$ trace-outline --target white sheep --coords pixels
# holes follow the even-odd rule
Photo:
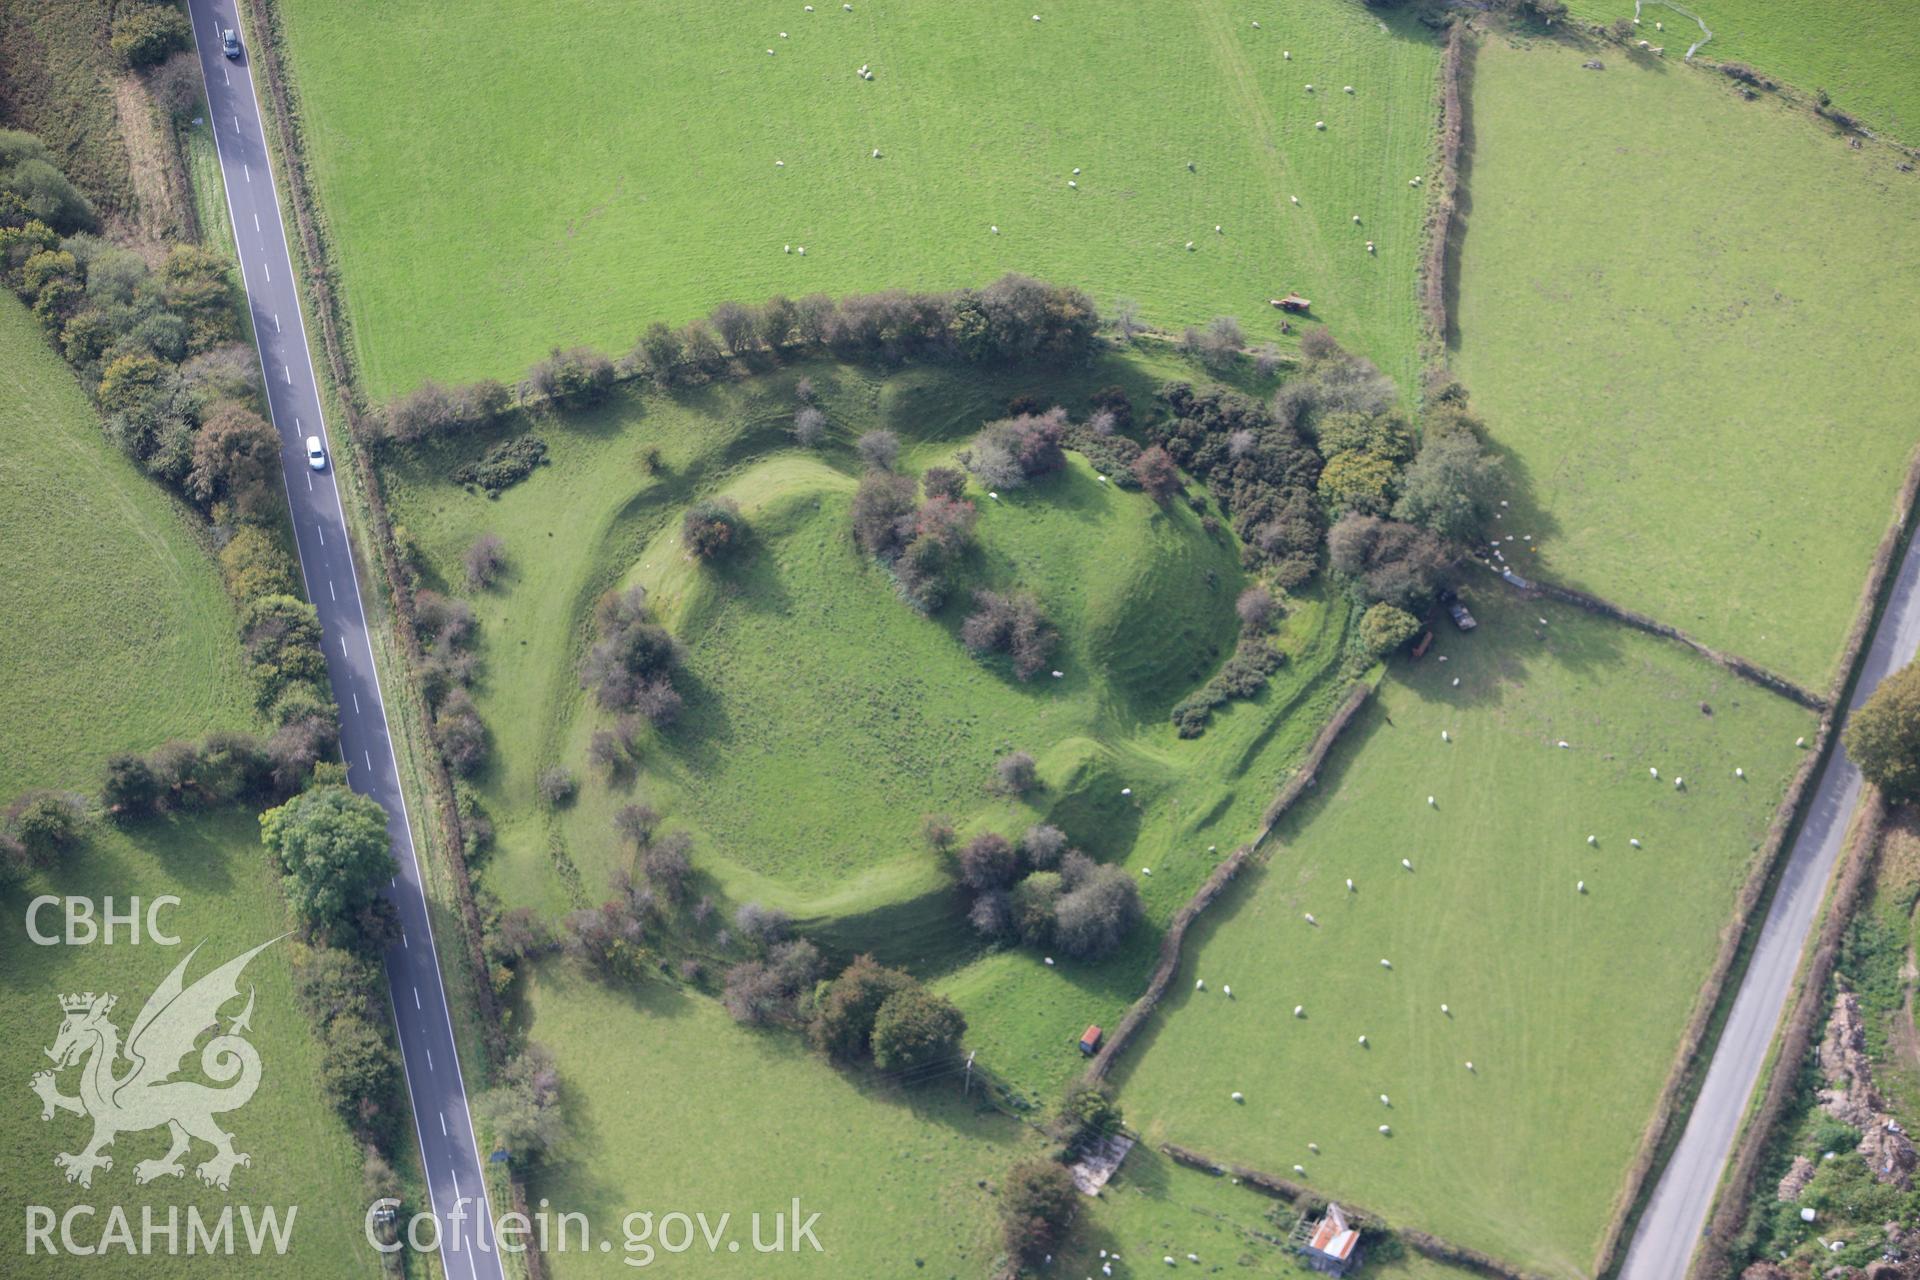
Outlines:
[[[1244,1103],[1244,1095],[1239,1091],[1233,1091],[1231,1095],[1232,1100],[1237,1103]]]
[[[1293,1016],[1296,1018],[1304,1018],[1304,1006],[1296,1005],[1293,1010]]]
[[[1461,684],[1460,678],[1454,677],[1452,681],[1452,687],[1457,687]]]
[[[1216,234],[1223,234],[1223,228],[1221,224],[1215,224],[1214,230]]]
[[[1301,1165],[1295,1163],[1293,1170],[1297,1176],[1304,1176],[1306,1172],[1305,1168]]]
[[[1067,183],[1070,189],[1077,189],[1077,181],[1070,179]]]
[[[805,256],[806,250],[803,245],[796,248],[796,253],[800,256]]]
[[[1132,792],[1130,787],[1123,787],[1120,793],[1122,797],[1131,797]]]
[[[1317,920],[1311,912],[1303,913],[1303,917],[1309,925],[1317,926]]]
[[[1055,963],[1054,959],[1050,956],[1044,958],[1044,964],[1049,967],[1054,967]]]
[[[1549,625],[1548,620],[1543,617],[1539,617],[1537,620],[1540,626],[1545,626]]]
[[[1354,881],[1349,877],[1346,881],[1346,887],[1349,893],[1355,892],[1356,890]]]
[[[1356,214],[1352,215],[1351,220],[1356,225],[1360,224],[1362,220],[1360,215]]]
[[[1383,1093],[1379,1095],[1379,1100],[1383,1106],[1391,1106],[1389,1095]]]
[[[1352,94],[1356,91],[1352,85],[1347,85],[1343,87],[1344,92],[1348,94]]]
[[[1431,807],[1437,808],[1437,799],[1432,795],[1428,795],[1426,803]]]
[[[1450,1017],[1450,1006],[1446,1003],[1442,1003],[1440,1006],[1440,1010],[1444,1016]]]
[[[1597,835],[1590,834],[1587,838],[1587,843],[1591,846],[1597,847]]]
[[[1799,748],[1804,748],[1806,745],[1806,738],[1803,736],[1797,738],[1795,745]]]
[[[871,153],[871,158],[877,159],[882,157],[882,153],[880,149],[874,148]]]
[[[1557,747],[1560,749],[1570,749],[1570,743],[1564,739],[1557,742]]]
[[[1000,230],[997,224],[990,224],[990,233],[996,235],[1000,234]]]
[[[1583,894],[1586,892],[1586,888],[1584,880],[1577,881],[1576,890],[1577,894]]]
[[[1190,252],[1195,249],[1195,242],[1189,240],[1185,245],[1185,249]]]
[[[1475,1071],[1473,1062],[1469,1060],[1464,1063],[1465,1069],[1470,1073]]]
[[[1314,92],[1314,86],[1309,83],[1304,86],[1305,91],[1309,93]]]
[[[990,500],[998,501],[998,496],[997,491],[989,491],[988,496]]]
[[[788,244],[783,247],[783,253],[790,254],[792,253],[792,244]]]
[[[1651,778],[1658,779],[1660,775],[1657,767],[1649,767],[1649,773]]]
[[[1233,993],[1230,985],[1223,985],[1222,991],[1223,995],[1229,999],[1233,999]]]
[[[1314,1154],[1320,1154],[1320,1148],[1316,1142],[1310,1142],[1307,1144],[1310,1152]]]
[[[1391,1131],[1390,1126],[1384,1124],[1379,1126],[1379,1132],[1384,1136],[1391,1136]]]
[[[1052,678],[1057,679],[1063,678],[1064,674],[1061,670],[1054,670],[1050,673]]]
[[[1674,786],[1676,790],[1684,790],[1684,778],[1677,775],[1674,781]]]
[[[1413,865],[1409,859],[1403,858],[1400,863],[1406,870],[1411,871],[1413,870]]]
[[[1296,194],[1295,196],[1290,196],[1290,202],[1297,206],[1300,202]]]
[[[1631,847],[1638,849],[1642,847],[1641,839],[1637,838],[1630,838],[1629,843]]]
[[[1291,60],[1291,55],[1290,51],[1283,51],[1283,60]]]
[[[1376,249],[1375,242],[1368,240],[1366,243],[1366,251],[1370,254],[1376,254]]]
[[[1362,1047],[1368,1047],[1368,1038],[1365,1034],[1361,1034],[1358,1038],[1358,1044]]]
[[[1443,728],[1441,735],[1443,742],[1450,742],[1451,740],[1449,731]]]
[[[1261,24],[1256,20],[1252,22],[1253,29],[1260,29]]]
[[[779,38],[784,39],[788,39],[788,33],[783,31],[779,33]]]
[[[1081,169],[1078,167],[1076,167],[1071,170],[1073,175],[1077,176],[1081,173]]]
[[[1326,125],[1324,121],[1315,121],[1315,129],[1324,131],[1326,129]]]
[[[1205,991],[1205,986],[1204,979],[1196,979],[1195,986],[1195,991]]]
[[[1142,867],[1142,876],[1151,877],[1153,873],[1151,867]]]
[[[784,168],[784,161],[776,159],[775,163],[775,167]]]
[[[1734,776],[1739,779],[1744,779],[1744,771],[1743,767],[1737,767],[1734,771]]]
[[[1380,961],[1380,966],[1384,969],[1392,970],[1392,965],[1388,958],[1382,958]]]

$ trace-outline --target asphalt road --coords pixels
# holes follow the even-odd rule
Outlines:
[[[220,32],[239,28],[232,0],[191,0],[190,9],[229,206],[273,421],[282,441],[283,473],[307,594],[318,609],[332,689],[339,705],[342,749],[352,790],[373,797],[385,808],[397,866],[390,897],[398,913],[404,939],[385,956],[395,1019],[432,1211],[439,1220],[439,1248],[448,1280],[491,1280],[504,1276],[494,1243],[492,1218],[414,848],[331,459],[326,470],[316,473],[307,465],[305,437],[327,437],[257,98],[246,56],[230,61],[221,54]],[[433,1239],[423,1226],[420,1241]]]
[[[1794,977],[1863,785],[1858,771],[1838,744],[1818,779],[1812,800],[1689,1121],[1638,1225],[1622,1271],[1622,1280],[1681,1280],[1707,1223],[1709,1210],[1741,1120],[1793,988]],[[1849,710],[1858,706],[1886,676],[1911,661],[1920,645],[1920,556],[1911,542],[1903,554],[1890,601],[1875,630]]]

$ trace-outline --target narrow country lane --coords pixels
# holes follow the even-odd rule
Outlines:
[[[1838,743],[1817,780],[1811,802],[1691,1115],[1638,1225],[1621,1272],[1622,1280],[1681,1280],[1704,1231],[1711,1205],[1745,1111],[1791,994],[1803,952],[1861,792],[1862,777]],[[1872,635],[1849,709],[1857,707],[1885,677],[1911,661],[1920,645],[1920,560],[1911,541],[1902,555],[1890,597]]]

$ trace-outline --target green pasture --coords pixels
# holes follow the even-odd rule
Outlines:
[[[170,1209],[179,1212],[178,1256],[168,1256],[164,1235],[142,1256],[110,1248],[98,1259],[25,1254],[24,1216],[10,1229],[8,1275],[65,1276],[83,1268],[144,1277],[229,1276],[381,1276],[380,1260],[364,1239],[360,1150],[321,1098],[320,1047],[293,995],[288,939],[261,952],[241,975],[241,992],[255,994],[249,1039],[261,1056],[261,1081],[250,1102],[217,1118],[252,1162],[234,1171],[227,1191],[202,1185],[193,1169],[212,1149],[196,1141],[182,1177],[136,1184],[135,1164],[164,1156],[169,1142],[164,1128],[124,1132],[108,1150],[113,1168],[95,1173],[90,1189],[67,1183],[53,1156],[80,1151],[92,1133],[90,1120],[61,1111],[45,1122],[28,1078],[51,1065],[42,1050],[53,1045],[64,1015],[58,997],[89,990],[118,996],[111,1020],[125,1036],[154,988],[196,946],[187,983],[287,929],[279,886],[260,849],[257,820],[244,813],[151,824],[128,832],[99,827],[69,864],[0,897],[6,919],[0,941],[0,1068],[12,1083],[10,1104],[0,1110],[0,1143],[7,1152],[3,1179],[8,1212],[22,1216],[34,1204],[62,1216],[74,1205],[92,1205],[97,1213],[73,1219],[77,1244],[99,1244],[110,1206],[122,1206],[139,1245],[145,1207],[163,1224]],[[109,894],[118,913],[167,893],[182,900],[158,918],[179,946],[130,941],[122,924],[112,944],[36,946],[27,933],[26,904],[41,893],[91,899],[97,919]],[[294,1215],[286,1253],[186,1256],[187,1208],[193,1205],[210,1226],[224,1209],[246,1206]],[[62,934],[61,909],[55,905],[37,917],[41,934]],[[58,1079],[62,1094],[76,1094],[80,1070],[68,1068]],[[185,1059],[183,1079],[199,1079],[197,1052]],[[223,1010],[222,1027],[242,1009],[238,1000]],[[238,1216],[234,1238],[245,1241]]]
[[[1456,366],[1517,480],[1505,532],[1531,536],[1539,554],[1520,557],[1547,576],[1618,601],[1821,690],[1825,688],[1915,438],[1910,363],[1920,332],[1912,299],[1920,284],[1920,186],[1884,146],[1852,150],[1829,126],[1770,102],[1743,102],[1726,82],[1666,62],[1543,40],[1519,47],[1496,35],[1482,42],[1472,71],[1470,204],[1460,262]],[[1581,69],[1596,51],[1607,70]]]
[[[627,1248],[624,1218],[632,1213],[733,1215],[728,1233],[740,1250],[698,1248],[656,1259],[676,1274],[739,1275],[770,1271],[813,1276],[890,1275],[967,1276],[985,1274],[999,1251],[993,1187],[1015,1160],[1041,1152],[1044,1144],[1037,1132],[963,1094],[956,1078],[909,1089],[830,1066],[789,1031],[737,1027],[713,1000],[659,984],[617,993],[557,965],[542,967],[527,987],[529,1034],[554,1048],[566,1085],[566,1106],[574,1144],[565,1161],[534,1173],[530,1195],[551,1201],[550,1213],[584,1213],[593,1227],[593,1251],[546,1252],[554,1276],[628,1275],[640,1254]],[[763,1214],[760,1240],[771,1243],[773,1214],[786,1214],[797,1197],[805,1215],[820,1213],[814,1233],[822,1248],[764,1258],[752,1251],[751,1214]]]
[[[1302,1181],[1317,1191],[1547,1275],[1585,1275],[1731,911],[1814,717],[1673,645],[1575,611],[1518,600],[1491,586],[1471,598],[1481,626],[1469,636],[1447,630],[1419,665],[1398,662],[1309,795],[1279,825],[1268,863],[1243,878],[1191,934],[1175,990],[1115,1074],[1128,1118],[1150,1141],[1169,1140]]]
[[[1810,94],[1825,88],[1836,106],[1896,140],[1910,143],[1920,140],[1920,84],[1911,71],[1920,53],[1920,18],[1907,6],[1864,0],[1687,0],[1685,6],[1705,22],[1713,37],[1699,51],[1699,58],[1720,62],[1743,62],[1778,80]],[[1697,22],[1654,0],[1643,5],[1641,36],[1677,55],[1701,37]],[[1633,0],[1571,0],[1569,7],[1577,17],[1603,23],[1634,14]]]
[[[93,787],[106,756],[120,750],[148,750],[173,737],[196,737],[211,729],[251,728],[255,720],[241,670],[236,618],[208,551],[197,542],[181,508],[105,440],[93,408],[26,309],[7,293],[0,298],[0,519],[5,528],[5,572],[0,575],[0,764],[0,800],[33,786]]]
[[[331,230],[356,349],[370,392],[384,397],[431,378],[511,377],[556,345],[588,342],[623,352],[651,320],[686,321],[725,299],[981,284],[1012,269],[1087,288],[1102,305],[1132,298],[1146,319],[1174,329],[1224,313],[1239,316],[1254,342],[1279,334],[1268,300],[1297,288],[1341,338],[1412,389],[1417,335],[1414,279],[1425,194],[1408,180],[1429,170],[1438,39],[1410,15],[1329,0],[1262,10],[1211,0],[1116,9],[1081,0],[1034,6],[1002,0],[963,5],[778,3],[640,10],[610,0],[560,7],[493,0],[452,10],[419,0],[384,7],[377,18],[319,0],[280,5],[318,195]]]

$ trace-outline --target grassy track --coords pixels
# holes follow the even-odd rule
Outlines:
[[[1718,61],[1742,61],[1786,83],[1810,92],[1824,87],[1833,97],[1835,106],[1857,116],[1874,129],[1906,143],[1920,142],[1920,82],[1911,71],[1920,55],[1920,17],[1908,6],[1861,0],[1686,0],[1686,6],[1703,17],[1714,36],[1700,55]],[[1643,10],[1643,34],[1654,44],[1664,43],[1671,53],[1682,52],[1698,34],[1697,25],[1653,0],[1648,0]],[[1601,23],[1634,13],[1632,0],[1571,0],[1573,15]],[[1655,32],[1654,22],[1664,22],[1665,32]]]
[[[319,0],[281,4],[319,193],[335,236],[355,338],[369,388],[381,396],[430,377],[510,376],[556,343],[587,341],[623,351],[651,319],[684,320],[727,298],[981,283],[1010,268],[1137,300],[1148,318],[1174,327],[1235,313],[1257,340],[1278,332],[1267,299],[1298,287],[1340,336],[1411,388],[1417,328],[1413,283],[1423,196],[1407,182],[1428,167],[1437,44],[1416,21],[1327,0],[1260,15],[1216,0],[1150,5],[1125,14],[1082,0],[1051,4],[1036,24],[1027,5],[820,4],[812,15],[790,1],[641,12],[607,0],[561,8],[494,0],[453,11],[416,0],[383,9],[378,22]],[[482,84],[490,109],[470,110]]]
[[[1121,1072],[1123,1105],[1149,1138],[1169,1138],[1284,1174],[1300,1163],[1314,1188],[1550,1275],[1578,1275],[1587,1267],[1743,878],[1813,717],[1670,645],[1568,609],[1549,610],[1485,593],[1473,602],[1482,627],[1468,638],[1449,632],[1422,665],[1397,668],[1335,754],[1319,787],[1282,822],[1269,866],[1248,877],[1190,936],[1183,979],[1205,978],[1209,991],[1179,990]]]
[[[1494,37],[1480,50],[1472,85],[1471,209],[1460,268],[1458,369],[1514,465],[1521,491],[1505,527],[1535,536],[1541,571],[1649,613],[1818,688],[1825,683],[1914,437],[1909,353],[1920,343],[1920,259],[1900,248],[1920,242],[1920,187],[1884,147],[1852,152],[1825,127],[1768,102],[1744,103],[1719,79],[1605,53],[1605,73],[1580,70],[1584,51],[1546,41],[1521,49]]]
[[[212,728],[251,728],[255,719],[241,674],[235,615],[211,562],[167,497],[104,439],[92,408],[27,311],[10,294],[0,298],[0,522],[6,526],[6,572],[0,576],[0,634],[8,637],[0,684],[0,798],[30,786],[90,786],[106,756],[117,750],[153,748],[170,737],[194,737]]]
[[[40,1050],[53,1044],[62,1016],[57,996],[74,991],[110,991],[120,998],[112,1018],[124,1035],[157,983],[197,944],[201,949],[187,974],[188,982],[287,928],[278,885],[263,861],[255,818],[239,814],[159,824],[129,835],[102,829],[66,871],[37,878],[4,904],[8,923],[0,932],[0,1004],[0,1070],[15,1083],[15,1096],[0,1112],[6,1197],[13,1212],[38,1204],[62,1215],[72,1204],[98,1205],[98,1217],[76,1219],[77,1239],[88,1244],[105,1228],[107,1206],[125,1205],[138,1243],[144,1205],[164,1224],[168,1209],[195,1205],[208,1223],[232,1205],[297,1207],[290,1247],[284,1256],[185,1257],[185,1218],[181,1217],[180,1256],[169,1258],[161,1236],[154,1256],[114,1256],[91,1263],[103,1273],[160,1277],[201,1276],[380,1276],[381,1268],[361,1229],[360,1157],[353,1140],[321,1099],[318,1044],[292,993],[287,941],[268,948],[248,966],[241,985],[257,992],[250,1036],[262,1060],[261,1084],[250,1103],[219,1118],[252,1163],[235,1171],[229,1192],[202,1186],[192,1169],[210,1150],[197,1142],[184,1177],[135,1185],[134,1164],[165,1154],[165,1130],[123,1133],[110,1150],[114,1168],[96,1174],[91,1189],[67,1184],[52,1160],[56,1152],[78,1152],[90,1133],[89,1121],[62,1112],[46,1123],[25,1082],[48,1063]],[[37,946],[23,927],[26,897],[40,892],[100,899],[109,892],[123,911],[128,898],[175,894],[183,903],[161,918],[180,946],[126,945],[124,931],[113,946]],[[79,1264],[73,1258],[16,1255],[8,1260],[8,1275],[69,1275]],[[58,908],[41,914],[41,931],[60,932]],[[69,1070],[61,1080],[62,1092],[73,1093],[77,1075]],[[196,1073],[197,1054],[187,1060],[187,1079]]]

